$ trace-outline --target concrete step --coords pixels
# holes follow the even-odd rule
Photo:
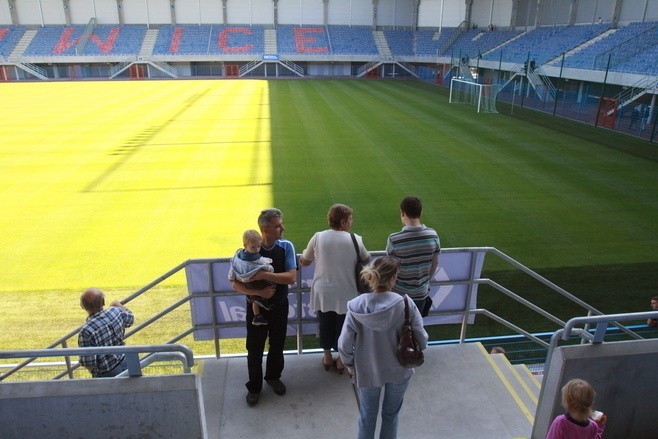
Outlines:
[[[537,405],[540,387],[538,382],[531,382],[530,378],[534,378],[530,375],[526,374],[523,370],[512,365],[508,360],[504,354],[497,354],[489,356],[493,362],[492,366],[494,367],[497,374],[513,397],[518,403],[534,416]]]
[[[322,438],[353,437],[357,435],[358,407],[355,390],[347,376],[325,371],[321,364],[322,354],[285,355],[286,366],[282,378],[288,389],[286,395],[279,397],[265,384],[257,407],[248,407],[245,401],[247,372],[246,357],[237,357],[204,361],[199,374],[208,438],[245,438],[285,436]],[[415,375],[411,380],[400,416],[399,437],[469,439],[480,437],[507,439],[530,436],[534,411],[521,393],[528,393],[520,383],[519,390],[510,384],[505,371],[479,344],[428,346],[425,364],[415,370]],[[511,367],[510,376],[520,382],[526,379],[523,373]]]

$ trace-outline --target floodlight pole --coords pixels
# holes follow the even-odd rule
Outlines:
[[[656,131],[656,126],[658,123],[658,111],[654,111],[653,114],[653,123],[652,132],[649,141],[652,142],[653,142]],[[652,112],[653,110],[653,105],[652,107]],[[655,94],[654,97],[655,99]]]
[[[597,110],[595,122],[595,127],[599,126],[598,125],[600,115],[600,111],[606,87],[608,73],[609,71],[611,61],[611,57],[612,53],[610,53],[608,57],[608,61],[604,78],[604,80]]]
[[[525,77],[528,83],[527,85],[528,89],[527,91],[529,92],[529,87],[528,68],[530,56],[530,52],[528,52],[527,58],[525,62],[524,67],[523,73],[524,73],[523,77]],[[521,90],[522,94],[521,97],[522,97],[520,106],[523,108],[524,106],[525,91],[523,90],[523,86],[524,82],[522,77],[521,85],[522,84]]]
[[[45,26],[43,10],[42,4],[41,0],[38,1],[38,2],[40,17],[41,23],[41,27],[43,27]]]
[[[553,116],[557,115],[556,114],[558,96],[559,88],[560,81],[562,80],[563,71],[563,67],[565,58],[565,53],[567,52],[563,52],[562,57],[560,71],[558,83],[558,86],[556,87],[554,99],[554,103]]]

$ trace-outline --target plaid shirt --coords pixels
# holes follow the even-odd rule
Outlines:
[[[124,345],[124,330],[132,325],[134,321],[134,317],[131,311],[120,307],[112,307],[102,310],[88,317],[79,334],[78,339],[78,347],[85,347],[118,346]],[[89,355],[91,356],[80,356],[80,364],[86,367],[93,366],[92,374],[95,375],[107,372],[111,370],[119,364],[123,359],[124,355]]]

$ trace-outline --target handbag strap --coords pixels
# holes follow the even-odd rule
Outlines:
[[[409,312],[409,306],[408,301],[406,293],[403,297],[405,305],[405,316],[404,325],[410,325]]]
[[[357,256],[357,262],[360,262],[360,254],[357,241],[355,237],[354,233],[350,232],[350,234]]]

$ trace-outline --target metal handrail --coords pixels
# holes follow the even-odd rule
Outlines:
[[[177,351],[175,352],[160,352],[152,353],[146,356],[140,360],[140,364],[142,368],[146,367],[156,362],[167,361],[180,361],[182,365],[184,373],[190,373],[193,364],[189,365],[189,360],[186,353],[181,352]],[[127,370],[117,375],[117,377],[128,376],[130,371]]]
[[[192,367],[194,364],[194,357],[190,348],[181,344],[163,344],[161,345],[144,345],[89,347],[79,348],[44,349],[32,350],[18,350],[0,351],[0,359],[24,358],[27,357],[35,358],[52,357],[61,357],[113,354],[125,354],[128,367],[128,375],[132,377],[142,376],[142,369],[138,354],[143,353],[180,352],[185,358],[187,367]],[[3,378],[9,375],[5,374]]]
[[[465,252],[491,254],[536,280],[545,286],[584,309],[589,315],[601,316],[603,313],[494,247],[442,248],[442,254]],[[458,285],[468,285],[472,288],[479,285],[486,285],[501,293],[561,327],[567,325],[564,321],[492,280],[487,278],[475,278],[472,270],[468,280],[454,281],[430,281],[431,286]],[[430,312],[431,316],[449,315],[454,316],[462,316],[460,343],[465,343],[469,316],[479,314],[491,318],[506,327],[532,340],[542,346],[547,347],[545,342],[485,309],[468,309],[468,304],[465,309],[442,312]],[[204,297],[216,297],[241,294],[234,291],[213,291],[205,294],[187,295],[168,307],[149,318],[126,333],[127,338],[149,326],[171,312],[195,298]],[[230,258],[201,258],[186,260],[149,283],[121,301],[126,304],[183,270],[191,264],[225,262]],[[219,339],[216,329],[237,326],[235,322],[228,322],[191,327],[172,337],[166,344],[176,343],[198,329],[213,329],[216,357],[220,358]],[[309,287],[302,284],[302,272],[298,270],[295,285],[290,287],[289,292],[296,295],[298,301],[301,301],[301,295],[309,292]],[[309,322],[302,319],[302,315],[299,311],[291,323],[297,325],[297,353],[303,352],[302,325]],[[66,347],[67,342],[81,330],[82,325],[45,348],[52,349],[61,346]],[[30,358],[0,377],[0,381],[24,367],[37,358]],[[632,338],[643,339],[639,335],[618,323],[612,323]],[[67,374],[73,379],[71,371],[79,366],[69,366],[63,376]],[[386,253],[382,251],[375,251],[370,253],[374,258]],[[470,292],[466,304],[470,303]],[[60,353],[64,349],[57,349]]]
[[[619,321],[624,321],[646,319],[658,319],[658,311],[617,314],[577,317],[571,319],[560,329],[552,335],[548,349],[545,365],[545,374],[550,366],[550,362],[554,351],[557,347],[559,340],[567,341],[572,337],[577,336],[582,338],[584,342],[595,344],[599,344],[603,342],[606,331],[609,324],[614,324],[619,327]],[[574,326],[583,324],[586,328],[591,324],[596,324],[596,328],[593,335],[586,329],[577,328]],[[638,336],[640,340],[643,338]]]

